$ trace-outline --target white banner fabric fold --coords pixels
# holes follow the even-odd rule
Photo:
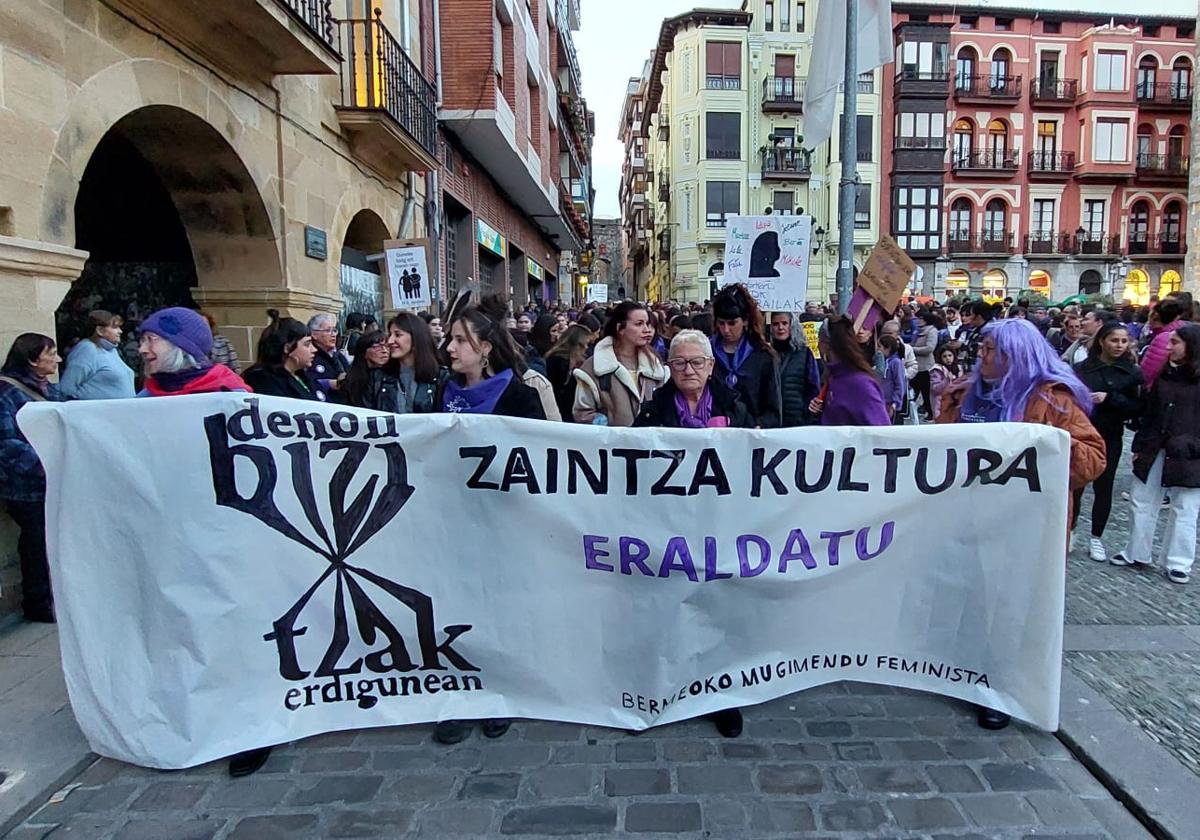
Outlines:
[[[804,98],[804,147],[813,150],[832,136],[838,93],[845,74],[847,3],[843,0],[821,0],[818,8],[813,50]],[[858,39],[857,66],[860,75],[892,61],[894,54],[890,0],[858,0]]]
[[[1059,430],[1024,423],[903,428],[818,428],[771,431],[620,429],[463,415],[397,416],[240,393],[28,406],[17,417],[46,466],[48,540],[66,681],[77,720],[96,753],[146,766],[178,768],[323,732],[461,718],[517,717],[638,729],[766,700],[836,680],[854,680],[925,690],[1000,709],[1045,729],[1056,729],[1062,640],[1069,438]]]

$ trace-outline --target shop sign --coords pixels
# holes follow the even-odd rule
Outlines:
[[[485,248],[502,257],[506,257],[506,240],[501,234],[481,219],[476,219],[477,235],[477,242]]]
[[[527,274],[540,282],[544,280],[544,269],[537,263],[530,258],[526,257]]]

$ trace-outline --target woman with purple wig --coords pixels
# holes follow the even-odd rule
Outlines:
[[[1093,402],[1090,391],[1066,363],[1059,358],[1034,324],[1021,318],[994,322],[983,329],[976,366],[969,378],[944,394],[938,423],[971,422],[1025,422],[1052,426],[1066,431],[1071,439],[1069,486],[1072,492],[1101,476],[1106,466],[1106,444],[1089,420]],[[977,712],[980,727],[996,730],[1008,725],[1009,715],[981,706]]]

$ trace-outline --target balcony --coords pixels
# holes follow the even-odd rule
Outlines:
[[[1146,231],[1130,230],[1128,234],[1127,254],[1131,256],[1174,256],[1186,253],[1186,243],[1182,241],[1180,233],[1161,233],[1153,236]]]
[[[436,94],[434,87],[422,74],[380,20],[377,9],[377,17],[371,20],[353,19],[339,22],[341,42],[346,58],[341,73],[341,103],[336,107],[340,125],[349,136],[355,154],[391,176],[410,171],[426,172],[437,168],[436,150],[437,134]]]
[[[949,92],[950,73],[946,71],[925,72],[907,69],[903,69],[895,76],[894,93],[898,96],[945,99]]]
[[[1072,235],[1063,232],[1043,231],[1031,233],[1025,236],[1025,243],[1024,250],[1026,254],[1036,255],[1059,256],[1070,255],[1073,251]]]
[[[1096,256],[1109,257],[1118,255],[1121,251],[1120,244],[1120,236],[1086,232],[1081,229],[1074,237],[1074,252],[1080,256]]]
[[[808,181],[811,176],[811,162],[809,153],[804,149],[781,148],[762,149],[761,156],[761,172],[764,179],[788,181]]]
[[[1136,97],[1139,105],[1157,110],[1174,110],[1189,111],[1192,105],[1193,89],[1190,82],[1174,82],[1152,83],[1139,81],[1136,87]]]
[[[707,90],[714,91],[734,91],[742,89],[742,81],[740,76],[706,75],[705,86]]]
[[[658,200],[661,202],[669,202],[670,198],[670,173],[668,169],[664,168],[659,174],[658,181]]]
[[[956,173],[969,173],[977,176],[1012,177],[1019,169],[1018,158],[1013,150],[980,149],[962,152],[956,151],[951,155],[952,170]]]
[[[1064,180],[1070,178],[1074,171],[1075,167],[1076,156],[1074,152],[1044,152],[1034,151],[1028,153],[1029,177],[1033,179],[1050,180],[1059,179]]]
[[[768,76],[763,80],[762,91],[762,112],[767,113],[794,113],[799,114],[803,112],[803,103],[805,92],[805,80],[801,78],[776,76]]]
[[[1138,177],[1146,180],[1187,182],[1189,175],[1189,160],[1186,156],[1155,154],[1137,154],[1136,159],[1136,169]]]
[[[954,94],[956,100],[961,102],[1002,103],[1012,104],[1020,100],[1022,89],[1022,76],[978,75],[960,75],[955,77]]]
[[[1045,78],[1032,80],[1030,86],[1031,99],[1033,103],[1045,107],[1069,107],[1073,105],[1078,95],[1078,80]]]
[[[109,5],[197,50],[222,67],[243,76],[267,80],[276,75],[336,75],[340,64],[335,20],[331,11],[332,0],[110,0]]]
[[[658,117],[658,137],[659,141],[668,141],[670,134],[670,113],[667,104],[661,104],[659,108]]]
[[[990,255],[1000,256],[1013,254],[1014,249],[1014,236],[1013,232],[993,231],[986,231],[974,234],[967,231],[951,231],[948,240],[948,251],[951,256]]]

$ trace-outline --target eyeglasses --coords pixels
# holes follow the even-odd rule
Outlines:
[[[697,371],[703,370],[709,362],[709,358],[701,357],[685,359],[672,359],[668,361],[669,367],[673,370],[682,372],[687,368]]]
[[[313,333],[331,333],[335,334],[338,333],[338,329],[334,328],[322,328],[318,329],[312,330]]]

